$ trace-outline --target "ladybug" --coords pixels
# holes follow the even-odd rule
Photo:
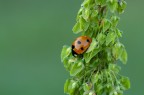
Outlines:
[[[71,49],[72,47],[72,55],[74,56],[83,54],[89,47],[92,41],[93,40],[89,37],[87,36],[81,36],[77,38],[76,39],[72,44]]]

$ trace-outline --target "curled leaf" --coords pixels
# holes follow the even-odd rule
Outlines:
[[[73,64],[71,68],[70,73],[71,76],[75,76],[79,73],[84,69],[84,65],[82,61],[77,61],[77,63]]]
[[[69,56],[71,52],[71,48],[67,46],[63,46],[63,48],[61,54],[61,61],[63,62],[65,58]]]
[[[107,36],[106,39],[106,46],[108,46],[112,41],[114,43],[116,36],[115,32],[111,31],[110,31]]]

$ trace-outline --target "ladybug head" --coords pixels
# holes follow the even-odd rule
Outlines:
[[[72,54],[73,56],[77,56],[77,54],[74,50],[75,46],[73,44],[71,48],[72,48]]]

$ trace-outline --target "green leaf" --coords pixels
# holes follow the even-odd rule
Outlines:
[[[72,57],[67,58],[66,63],[64,64],[66,69],[69,71],[70,71],[73,65],[76,64],[78,59],[77,58],[72,56]]]
[[[61,54],[61,61],[63,62],[65,58],[69,56],[71,52],[71,48],[67,46],[63,46],[63,48]]]
[[[75,92],[76,84],[77,84],[74,80],[70,80],[70,83],[68,87],[69,93],[70,94],[71,94]]]
[[[120,59],[125,65],[127,62],[127,53],[125,49],[124,48],[120,57]]]
[[[72,30],[73,30],[74,34],[75,32],[76,34],[80,32],[85,31],[88,29],[90,23],[89,22],[85,22],[87,21],[81,16],[80,16],[78,21],[77,22],[74,26]]]
[[[121,60],[119,61],[122,61],[125,65],[127,62],[127,53],[123,45],[122,44],[118,42],[119,43],[116,43],[112,49],[112,53],[116,60],[119,59]]]
[[[70,88],[75,89],[77,86],[77,82],[73,82],[72,85],[72,87]]]
[[[98,84],[96,87],[96,89],[97,87],[96,92],[100,92],[101,93],[103,89],[104,88],[102,84]]]
[[[88,91],[92,88],[92,84],[90,83],[84,83],[83,86],[84,91]]]
[[[83,33],[84,36],[92,37],[94,33],[92,31],[88,30],[84,32]]]
[[[85,22],[87,21],[81,16],[79,19],[80,26],[80,30],[85,31],[88,29],[90,23],[89,22]]]
[[[94,50],[88,53],[86,53],[84,54],[84,58],[86,63],[89,63],[92,58],[101,50],[96,48]]]
[[[108,61],[112,61],[113,59],[112,53],[111,50],[112,52],[111,48],[106,48],[105,51],[107,54],[107,59]]]
[[[85,9],[82,7],[81,7],[78,12],[76,19],[78,21],[80,16],[82,15],[82,11]]]
[[[83,8],[80,8],[78,12],[78,16],[80,16],[82,14]]]
[[[69,58],[68,63],[77,63],[78,58],[74,57],[70,57],[72,58]]]
[[[91,10],[89,8],[85,8],[82,13],[83,18],[87,21],[88,21],[91,13]]]
[[[92,14],[91,17],[94,18],[98,15],[98,10],[92,10]]]
[[[106,46],[108,46],[112,41],[114,43],[116,36],[114,32],[113,31],[109,31],[109,32],[106,38]]]
[[[122,31],[121,31],[118,29],[116,29],[117,38],[118,37],[122,37]]]
[[[87,53],[88,53],[95,49],[98,44],[98,43],[95,38],[92,38],[92,44],[91,42],[90,46],[86,52]]]
[[[64,67],[67,68],[65,69],[69,71],[70,67],[71,64],[68,64],[68,59],[70,58],[65,58],[63,61]]]
[[[70,79],[67,79],[64,85],[64,93],[69,93],[69,89],[68,88],[70,83]]]
[[[80,23],[78,21],[74,26],[72,30],[73,30],[73,32],[77,34],[78,33],[82,31],[80,28]]]
[[[105,41],[106,37],[106,35],[102,33],[101,33],[100,32],[97,36],[97,39],[101,46]]]
[[[123,1],[119,3],[117,9],[118,13],[121,14],[123,13],[126,7],[127,3],[123,0],[121,0]]]
[[[116,16],[112,16],[111,19],[112,24],[115,28],[116,27],[120,18]]]
[[[89,63],[90,63],[89,66],[89,67],[94,68],[92,67],[96,67],[100,64],[98,56],[96,56],[96,57],[91,59]]]
[[[99,5],[101,4],[101,0],[95,0],[96,4]]]
[[[64,92],[71,95],[72,94],[73,95],[75,92],[78,86],[78,82],[74,80],[70,79],[66,80],[64,87]]]
[[[88,95],[96,95],[94,91],[90,91]]]
[[[118,86],[114,89],[117,91],[117,95],[123,95],[123,92],[119,85],[116,85]]]
[[[117,91],[114,91],[113,95],[114,93],[114,95],[118,95]]]
[[[92,0],[84,0],[84,3],[83,1],[82,6],[86,7],[85,8],[89,6],[92,2]]]
[[[123,47],[120,43],[116,43],[112,49],[112,53],[116,60],[120,58],[123,51]]]
[[[118,7],[118,4],[117,0],[109,0],[108,5],[112,13],[114,13]]]
[[[92,83],[94,84],[98,82],[99,78],[100,77],[98,73],[97,73],[93,75],[91,79]]]
[[[78,61],[77,63],[73,64],[72,69],[71,67],[70,74],[71,76],[75,76],[79,73],[84,69],[84,65],[82,61]]]
[[[98,5],[105,6],[106,4],[106,0],[95,0],[96,4]]]
[[[120,70],[121,69],[120,66],[119,66],[115,64],[109,64],[109,65],[108,69],[116,73],[118,73]]]
[[[110,28],[111,24],[111,22],[107,19],[105,19],[104,22],[103,26],[103,30],[104,32]]]
[[[126,90],[130,88],[130,81],[128,77],[122,77],[120,80],[120,82],[123,86],[125,89]]]

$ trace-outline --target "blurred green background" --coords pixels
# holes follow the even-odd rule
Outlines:
[[[80,5],[83,0],[0,0],[0,95],[64,95],[63,91],[63,87],[65,80],[69,77],[69,73],[65,69],[62,64],[60,58],[61,49],[64,44],[70,45],[77,35],[74,35],[71,30],[75,22],[75,18]],[[119,24],[119,28],[124,31],[123,36],[121,40],[125,45],[129,55],[128,64],[126,65],[122,65],[122,70],[121,74],[129,77],[131,81],[131,89],[125,92],[124,95],[143,95],[144,91],[144,74],[142,74],[144,71],[144,66],[143,62],[144,58],[144,43],[143,39],[144,35],[144,4],[144,0],[127,0],[128,5],[125,14],[121,15],[121,19]]]

